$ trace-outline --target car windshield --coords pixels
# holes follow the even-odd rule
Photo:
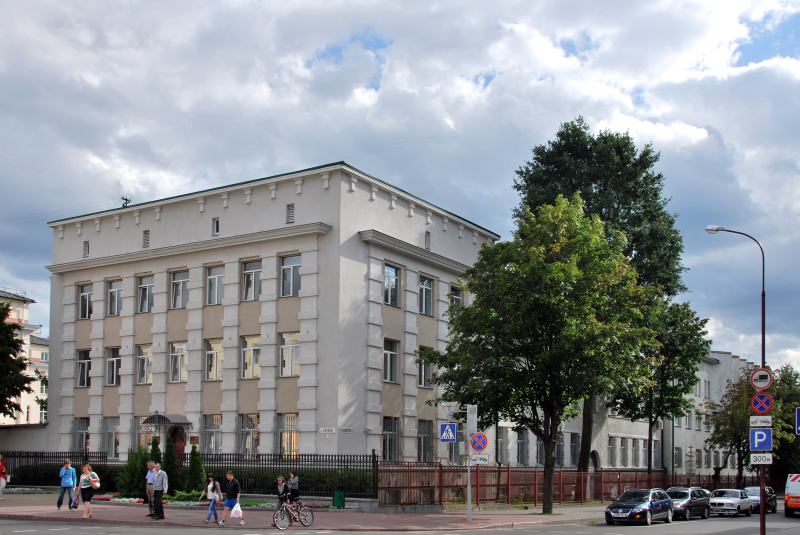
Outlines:
[[[650,492],[632,492],[628,491],[621,494],[615,501],[625,503],[643,503],[649,501]]]
[[[735,498],[739,498],[740,496],[738,491],[730,490],[716,490],[712,493],[712,497],[722,498],[725,497]]]
[[[670,497],[671,498],[677,500],[682,500],[690,498],[688,492],[684,491],[667,491],[667,493]]]
[[[751,497],[759,497],[760,495],[760,488],[758,487],[748,487],[744,489],[748,496]]]

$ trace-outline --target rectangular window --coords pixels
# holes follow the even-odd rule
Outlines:
[[[188,289],[189,275],[189,271],[184,271],[180,272],[171,273],[171,309],[185,309],[188,303],[189,293]]]
[[[301,278],[299,273],[301,265],[301,256],[298,255],[281,258],[281,297],[298,296],[301,288]]]
[[[711,432],[711,428],[712,424],[710,416],[706,415],[704,419],[704,426],[705,432]]]
[[[545,450],[543,441],[537,437],[537,445],[536,460],[536,464],[543,467],[545,460]]]
[[[206,370],[205,379],[209,381],[219,380],[223,380],[223,370],[222,366],[223,362],[223,356],[222,339],[214,339],[212,340],[206,340]]]
[[[720,467],[720,453],[717,449],[713,453],[713,467],[715,468]]]
[[[212,221],[212,235],[215,236],[220,234],[220,222],[219,218],[213,218]]]
[[[104,448],[109,459],[119,459],[119,451],[120,435],[119,431],[120,417],[104,417],[103,422]]]
[[[48,392],[48,387],[45,383],[41,382],[40,381],[40,386],[39,391],[40,389],[40,394],[42,394],[46,395]]]
[[[83,244],[83,256],[85,257],[89,257],[90,251],[89,245],[89,241],[84,241]]]
[[[692,429],[692,412],[690,409],[688,412],[687,410],[686,421],[686,428],[688,429]]]
[[[42,423],[46,423],[47,421],[47,411],[44,409],[40,409],[40,422]]]
[[[300,376],[299,353],[299,333],[284,333],[280,335],[280,368],[279,373],[280,377]]]
[[[572,466],[577,466],[579,458],[580,452],[580,446],[581,438],[580,434],[576,433],[572,433],[570,441],[570,462]]]
[[[384,271],[384,303],[394,306],[399,306],[399,269],[385,264]]]
[[[450,294],[453,302],[458,305],[462,305],[462,292],[460,288],[451,285],[450,290]]]
[[[654,440],[653,443],[653,468],[660,468],[663,466],[662,459],[662,452],[661,448],[660,441]]]
[[[736,460],[735,455],[731,454],[730,458],[729,456],[729,461],[730,469],[735,470],[736,470]],[[728,451],[725,451],[723,456],[724,457],[728,455]]]
[[[218,414],[213,415],[202,415],[202,427],[201,431],[202,437],[202,447],[203,453],[213,454],[220,453],[221,449],[221,423],[222,417]]]
[[[89,448],[89,441],[90,437],[88,429],[89,425],[89,418],[73,418],[73,448],[77,451],[87,451]]]
[[[465,457],[464,452],[466,451],[464,447],[466,438],[465,427],[464,423],[456,423],[456,443],[448,443],[448,452],[450,465],[461,465],[465,464]]]
[[[398,360],[398,347],[399,343],[396,341],[386,339],[384,343],[384,364],[383,362],[384,381],[394,383],[398,382],[397,370]]]
[[[50,361],[49,360],[49,353],[47,352],[42,352],[40,355],[40,357],[41,361],[46,362]]]
[[[429,250],[431,249],[431,233],[428,231],[425,232],[424,244],[425,248]]]
[[[701,423],[703,418],[701,414],[697,413],[695,415],[695,430],[700,431],[701,429]]]
[[[527,430],[517,431],[517,464],[521,466],[528,466],[529,462],[529,435]]]
[[[138,280],[138,312],[143,313],[150,312],[153,305],[153,294],[154,276],[150,276],[140,277]]]
[[[705,466],[708,468],[712,468],[711,461],[711,450],[704,450],[704,456]]]
[[[108,283],[108,316],[116,316],[120,315],[122,306],[122,298],[121,294],[122,290],[122,281],[113,281]]]
[[[249,337],[241,337],[241,378],[259,378],[260,374],[259,359],[260,355],[259,340],[259,336],[253,336]]]
[[[682,448],[680,447],[675,447],[674,450],[674,468],[681,468],[683,465],[683,461],[682,454],[683,456]]]
[[[291,413],[287,414],[276,414],[276,426],[277,432],[275,433],[276,445],[276,451],[282,456],[294,457],[298,452],[299,441],[298,416],[296,413]]]
[[[261,293],[261,281],[262,261],[255,261],[253,262],[247,262],[243,264],[242,299],[244,301],[248,301],[257,300]]]
[[[90,319],[92,314],[93,309],[92,305],[93,285],[91,284],[79,286],[79,319]]]
[[[498,447],[497,460],[498,465],[509,465],[509,445],[510,429],[507,427],[498,427],[498,432],[497,449]]]
[[[29,404],[26,408],[26,423],[30,423],[31,407]]]
[[[293,203],[291,204],[287,204],[286,207],[286,224],[293,224],[295,221],[295,208]]]
[[[434,451],[433,430],[434,422],[429,420],[418,420],[417,447],[418,462],[434,462]]]
[[[640,454],[639,443],[638,439],[631,439],[631,447],[633,455],[632,467],[640,467]]]
[[[621,465],[623,467],[628,467],[628,438],[620,438]]]
[[[150,246],[150,231],[148,230],[144,230],[143,233],[143,238],[142,247],[145,248],[149,248]]]
[[[153,434],[153,428],[149,425],[145,423],[148,420],[149,416],[140,416],[138,417],[134,417],[133,422],[134,428],[133,432],[136,440],[135,444],[144,448],[150,448]]]
[[[106,386],[120,386],[120,374],[121,360],[119,352],[120,348],[106,348]]]
[[[79,350],[77,353],[78,368],[77,387],[91,387],[91,379],[90,375],[91,365],[90,350]]]
[[[419,362],[418,365],[418,387],[429,388],[431,387],[431,364]]]
[[[207,305],[215,305],[222,304],[224,293],[224,287],[223,282],[225,266],[219,266],[217,267],[212,267],[207,269]]]
[[[186,382],[188,378],[186,369],[187,359],[187,342],[181,342],[179,343],[170,343],[170,382],[176,383],[179,382]]]
[[[152,345],[139,345],[137,348],[137,372],[136,374],[137,384],[152,384]]]
[[[703,467],[703,451],[699,449],[696,449],[696,457],[695,461],[697,469],[702,469]]]
[[[399,461],[399,449],[400,425],[399,418],[393,417],[383,417],[382,446],[382,459],[385,461]]]
[[[433,280],[426,277],[420,276],[419,283],[419,312],[425,315],[433,315],[432,307],[433,301],[432,297],[433,285]]]
[[[237,414],[237,449],[238,453],[247,457],[254,458],[258,453],[260,441],[259,425],[260,421],[260,413],[253,413],[251,414]]]
[[[616,437],[609,437],[608,452],[608,461],[611,468],[616,466]]]
[[[674,420],[674,426],[677,427],[682,427],[682,417],[676,417]]]

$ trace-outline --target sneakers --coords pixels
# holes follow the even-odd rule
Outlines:
[[[223,521],[219,521],[218,524],[220,526],[224,526],[225,524],[225,522]]]
[[[240,527],[241,526],[245,525],[245,521],[242,519],[239,523]]]

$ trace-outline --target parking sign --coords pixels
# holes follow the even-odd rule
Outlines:
[[[758,429],[750,429],[750,451],[770,451],[773,449],[772,438],[772,429],[768,428]]]

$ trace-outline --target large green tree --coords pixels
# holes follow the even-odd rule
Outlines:
[[[559,195],[570,197],[578,191],[585,203],[585,212],[590,216],[597,215],[605,224],[609,237],[619,230],[627,236],[627,242],[623,250],[638,274],[640,284],[659,287],[667,296],[674,296],[686,290],[681,277],[685,269],[681,261],[683,247],[682,238],[675,226],[675,216],[667,211],[668,200],[663,195],[664,176],[653,169],[661,156],[648,144],[639,151],[630,135],[606,130],[594,135],[583,118],[579,117],[573,121],[562,124],[553,141],[533,147],[533,158],[516,171],[515,188],[520,194],[521,202],[515,213],[519,218],[527,207],[534,209],[542,204],[552,204]],[[594,417],[595,397],[610,393],[603,391],[591,391],[584,402],[582,439],[578,467],[580,471],[588,471]]]
[[[775,407],[771,412],[774,422],[773,427],[779,427],[790,432],[780,434],[775,441],[777,445],[777,451],[772,465],[768,466],[770,477],[784,478],[789,474],[800,473],[800,443],[793,431],[795,424],[795,409],[800,406],[800,373],[791,366],[787,364],[778,369],[773,371],[774,377],[773,385],[769,391],[775,399]]]
[[[27,375],[28,359],[22,353],[23,342],[19,334],[22,329],[18,324],[6,321],[11,311],[11,306],[7,303],[0,303],[0,414],[13,418],[16,412],[22,411],[18,401],[22,393],[32,393],[31,385],[36,379]]]
[[[578,414],[574,406],[599,380],[620,381],[641,392],[644,382],[641,369],[650,365],[641,348],[655,342],[652,330],[632,326],[645,315],[650,291],[637,284],[637,274],[624,255],[625,237],[617,232],[607,233],[599,217],[586,218],[579,194],[569,201],[559,196],[554,206],[542,205],[534,216],[528,209],[518,218],[513,240],[482,247],[476,264],[465,273],[470,300],[466,307],[453,303],[449,309],[451,336],[445,351],[421,350],[420,361],[435,365],[438,370],[432,381],[441,386],[442,396],[436,401],[478,405],[480,428],[487,428],[497,417],[513,422],[517,430],[530,429],[544,444],[544,513],[552,513],[552,485],[557,437],[565,418]]]

